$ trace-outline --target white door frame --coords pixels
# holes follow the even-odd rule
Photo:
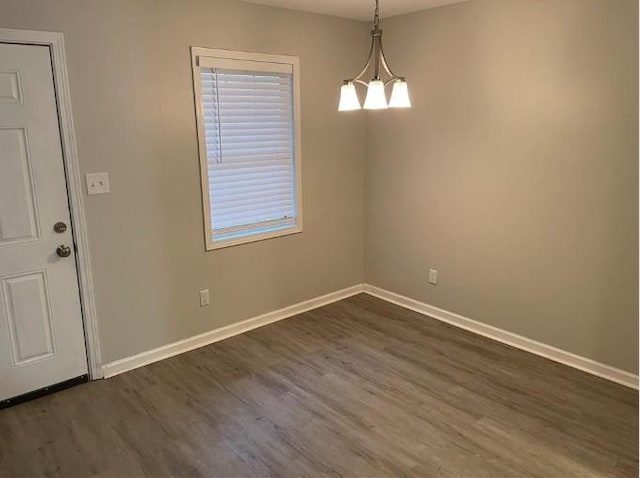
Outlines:
[[[0,43],[12,43],[47,46],[50,50],[62,147],[62,151],[70,208],[74,241],[76,248],[76,265],[78,276],[89,375],[92,381],[103,377],[94,293],[89,250],[89,244],[83,202],[83,189],[77,153],[67,69],[63,33],[8,29],[0,28]]]

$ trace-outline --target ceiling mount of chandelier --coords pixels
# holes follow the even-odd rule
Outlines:
[[[371,44],[368,58],[361,72],[356,76],[343,82],[338,110],[345,111],[358,110],[362,108],[356,89],[356,83],[367,87],[367,92],[363,109],[407,108],[411,106],[407,84],[404,77],[396,75],[391,69],[385,56],[382,44],[382,31],[379,27],[379,0],[376,0],[373,28],[370,33],[371,37]],[[372,78],[368,83],[362,80],[365,75],[373,64]],[[387,103],[386,86],[393,85],[390,99]],[[384,71],[388,75],[388,79],[382,79],[380,75]]]

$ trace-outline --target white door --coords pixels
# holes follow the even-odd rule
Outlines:
[[[49,47],[0,43],[0,401],[53,385],[86,374],[87,364],[75,260],[50,53]],[[54,226],[57,222],[66,225],[65,232],[55,232]]]

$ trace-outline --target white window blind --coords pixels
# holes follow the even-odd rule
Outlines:
[[[251,235],[269,233],[297,226],[297,202],[296,161],[293,73],[292,65],[272,64],[261,62],[237,61],[225,59],[215,62],[201,62],[199,70],[202,131],[206,152],[207,181],[202,182],[208,189],[211,236],[213,242],[234,240]],[[225,67],[207,67],[210,63],[219,64]]]

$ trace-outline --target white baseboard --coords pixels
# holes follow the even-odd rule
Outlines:
[[[348,288],[337,291],[252,318],[176,342],[102,365],[104,378],[109,378],[122,373],[219,341],[272,323],[352,296],[363,292],[363,285],[359,284]]]
[[[629,387],[638,389],[638,376],[616,368],[557,348],[471,319],[452,312],[435,307],[384,289],[368,284],[364,284],[364,292],[368,294],[441,321],[469,331],[529,352]]]
[[[103,365],[103,376],[107,378],[228,338],[355,295],[362,292],[469,331],[606,379],[638,390],[638,375],[627,372],[499,328],[488,325],[460,315],[401,295],[369,284],[359,284],[252,318],[154,349],[108,363]]]

